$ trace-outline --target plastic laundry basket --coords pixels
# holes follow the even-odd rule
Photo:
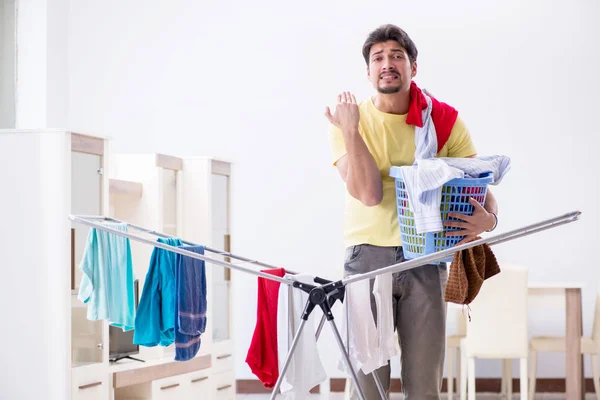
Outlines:
[[[465,236],[446,236],[445,232],[458,230],[461,228],[449,227],[444,227],[444,231],[433,233],[417,233],[413,214],[408,195],[399,167],[391,167],[390,176],[395,177],[396,199],[399,227],[405,259],[412,259],[450,248],[456,245]],[[446,183],[442,189],[440,209],[442,223],[448,220],[458,220],[447,216],[449,212],[458,212],[463,214],[472,215],[474,208],[467,200],[471,197],[484,205],[488,185],[493,179],[492,173],[487,173],[478,178],[464,178],[454,179]],[[451,256],[440,262],[451,262],[453,257]]]

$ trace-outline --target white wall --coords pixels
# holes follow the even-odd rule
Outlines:
[[[2,22],[0,30],[0,128],[8,128],[8,117],[5,110],[5,104],[10,102],[10,97],[8,97],[7,82],[8,73],[6,71],[6,63],[7,43],[9,39],[5,33],[7,24],[5,18],[5,4],[3,1],[0,5],[0,22]]]
[[[34,0],[18,2],[17,25],[17,81],[16,128],[46,128],[46,102],[47,90],[46,86],[47,76],[47,59],[46,36],[47,31],[46,18],[46,0]]]
[[[46,126],[50,128],[62,128],[66,126],[68,121],[68,86],[69,82],[68,73],[68,26],[69,6],[70,0],[47,0],[47,29],[46,33],[47,61],[47,80],[46,85],[47,89],[46,98],[47,106]]]
[[[15,128],[15,4],[14,0],[3,0],[0,4],[0,102],[0,129]]]
[[[64,128],[67,124],[68,98],[68,18],[69,0],[30,0],[18,2],[17,7],[17,49],[16,120],[16,127],[21,129],[38,128]]]
[[[458,108],[469,126],[480,154],[506,154],[513,158],[513,170],[496,190],[501,210],[500,232],[577,209],[583,211],[582,221],[494,248],[500,260],[528,264],[532,281],[584,281],[584,334],[590,334],[592,303],[599,277],[595,247],[598,240],[597,181],[591,155],[596,153],[598,126],[595,120],[600,66],[600,28],[594,19],[600,12],[599,4],[583,0],[546,2],[541,1],[447,2],[364,2],[358,7],[342,1],[293,3],[263,0],[249,4],[242,1],[204,3],[180,0],[167,3],[156,1],[132,2],[79,0],[70,4],[69,33],[69,129],[114,136],[115,151],[157,151],[177,155],[214,155],[233,160],[232,247],[237,253],[296,270],[311,272],[333,279],[341,276],[343,256],[342,231],[344,187],[331,164],[323,109],[341,90],[351,90],[362,99],[374,93],[366,79],[361,47],[368,32],[382,23],[393,22],[407,29],[420,51],[417,83]],[[256,279],[234,272],[238,379],[254,377],[243,361],[255,323]],[[564,310],[547,315],[531,315],[532,334],[559,333],[564,329]],[[564,376],[564,361],[560,355],[541,355],[539,377]],[[331,377],[342,375],[335,369],[338,353],[328,328],[320,346]],[[478,376],[500,376],[500,363],[478,363]]]

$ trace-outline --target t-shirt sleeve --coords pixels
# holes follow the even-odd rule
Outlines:
[[[448,150],[447,157],[462,158],[476,155],[477,152],[468,129],[462,119],[458,116],[452,129],[450,136],[446,145]]]
[[[329,125],[329,141],[331,152],[331,160],[334,166],[340,158],[346,154],[346,150],[344,141],[342,131],[334,125]]]

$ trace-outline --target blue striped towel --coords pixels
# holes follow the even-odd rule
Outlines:
[[[207,311],[205,261],[179,254],[177,254],[176,291],[175,334],[175,361],[186,361],[195,357],[200,348],[202,335],[206,329]],[[180,248],[200,254],[204,254],[204,246],[182,246]]]

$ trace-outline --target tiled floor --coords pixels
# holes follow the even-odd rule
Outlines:
[[[311,400],[344,400],[343,394],[335,393],[326,398],[326,395],[312,395],[308,398]],[[535,400],[545,399],[554,400],[566,399],[564,394],[541,393],[536,395]],[[235,399],[244,400],[268,400],[271,396],[262,394],[260,395],[237,395]],[[477,395],[477,400],[496,400],[505,399],[505,398],[496,393],[482,393]],[[403,399],[403,395],[395,393],[391,395],[390,400],[399,400]],[[592,400],[596,399],[595,395],[591,393],[587,393],[585,399],[588,400]],[[519,399],[519,395],[515,393],[513,400]],[[276,399],[283,399],[280,395]],[[458,396],[454,396],[454,399],[458,399]],[[446,398],[444,395],[442,399]]]

